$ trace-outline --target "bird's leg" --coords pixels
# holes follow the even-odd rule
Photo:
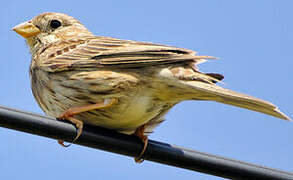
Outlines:
[[[135,161],[136,163],[140,163],[144,161],[144,159],[142,157],[144,153],[146,150],[148,143],[148,137],[144,135],[144,131],[145,131],[146,126],[145,124],[136,129],[135,133],[133,134],[135,135],[140,138],[140,139],[143,143],[143,148],[139,156],[137,157],[135,157]]]
[[[106,99],[103,101],[95,104],[84,106],[71,108],[62,113],[58,118],[60,119],[64,119],[69,121],[75,125],[77,129],[77,134],[72,143],[76,141],[80,136],[82,132],[83,126],[83,122],[73,117],[74,116],[80,113],[89,111],[97,109],[109,108],[111,107],[118,102],[118,100],[117,98],[114,98],[110,99]],[[63,140],[58,140],[58,143],[64,147],[67,147],[71,145],[65,145]]]

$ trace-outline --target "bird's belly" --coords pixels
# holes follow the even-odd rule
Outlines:
[[[103,83],[93,86],[97,89],[92,89],[91,83],[87,81],[78,81],[69,79],[60,75],[56,74],[46,81],[33,81],[33,92],[40,106],[49,116],[58,117],[68,109],[85,106],[104,101],[105,99],[118,98],[118,103],[109,108],[97,109],[75,115],[75,117],[85,123],[112,129],[126,133],[132,133],[140,126],[150,121],[160,120],[161,117],[170,107],[166,101],[159,100],[157,90],[148,87],[141,83],[135,86],[131,86],[127,89],[122,89],[119,91],[115,91],[112,79],[111,78],[103,79]],[[37,78],[41,76],[48,77],[48,74],[38,70]],[[95,80],[95,84],[100,82]],[[51,79],[57,79],[54,81]]]
[[[148,95],[144,94],[144,95],[138,94],[132,97],[128,97],[127,99],[122,98],[118,100],[119,102],[111,108],[102,110],[96,110],[89,113],[82,118],[84,122],[95,125],[108,128],[110,129],[114,129],[121,132],[128,133],[132,133],[140,126],[155,118],[157,118],[161,111],[162,111],[163,103],[155,101],[153,96]]]
[[[128,94],[123,93],[116,96],[114,93],[111,97],[101,95],[91,99],[91,103],[104,101],[105,99],[118,98],[118,103],[109,108],[93,110],[75,115],[75,117],[85,123],[107,128],[112,129],[129,134],[133,133],[138,127],[146,123],[151,120],[158,118],[160,118],[160,114],[166,103],[164,101],[160,101],[154,96],[150,93],[144,93],[147,92],[151,92],[151,90],[147,91],[143,90],[138,90],[131,93],[127,92]],[[73,91],[71,92],[67,90],[66,96],[60,93],[55,94],[55,96],[48,95],[50,94],[45,91],[46,96],[43,97],[45,105],[40,107],[48,107],[51,109],[43,108],[43,109],[49,116],[57,117],[61,114],[68,109],[75,107],[80,107],[89,105],[88,102],[74,97],[82,97],[82,94],[77,94]],[[54,106],[50,106],[50,104],[54,104]],[[65,90],[60,89],[61,92]]]

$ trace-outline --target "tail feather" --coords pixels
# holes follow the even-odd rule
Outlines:
[[[210,100],[235,106],[236,106],[263,113],[279,118],[290,121],[291,119],[283,113],[273,104],[269,102],[256,98],[240,93],[230,90],[226,89],[214,84],[210,84],[198,81],[181,81],[182,83],[187,85],[193,89],[197,95],[196,97],[193,97],[193,99],[202,100]]]

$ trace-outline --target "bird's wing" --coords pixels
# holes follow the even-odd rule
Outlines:
[[[165,64],[169,64],[183,62],[193,62],[196,64],[204,62],[204,59],[217,59],[210,56],[197,56],[195,51],[168,46],[144,42],[124,40],[106,37],[98,37],[90,38],[83,40],[73,40],[64,41],[54,44],[54,48],[46,47],[42,50],[47,56],[45,61],[39,63],[40,66],[44,67],[49,71],[61,71],[73,69],[107,67],[111,66],[111,68],[135,68]]]

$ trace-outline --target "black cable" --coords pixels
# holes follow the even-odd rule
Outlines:
[[[230,159],[204,153],[187,149],[156,141],[150,140],[146,151],[144,155],[144,159],[169,165],[218,176],[233,179],[247,179],[251,180],[264,179],[268,180],[272,179],[277,180],[293,180],[293,173],[286,172]],[[76,130],[74,126],[66,122],[58,121],[55,119],[9,108],[0,106],[0,126],[20,131],[55,139],[61,139],[70,142],[76,135]],[[103,150],[133,157],[138,156],[142,148],[142,143],[137,137],[118,133],[111,130],[85,125],[83,129],[83,133],[75,143],[80,145]]]

